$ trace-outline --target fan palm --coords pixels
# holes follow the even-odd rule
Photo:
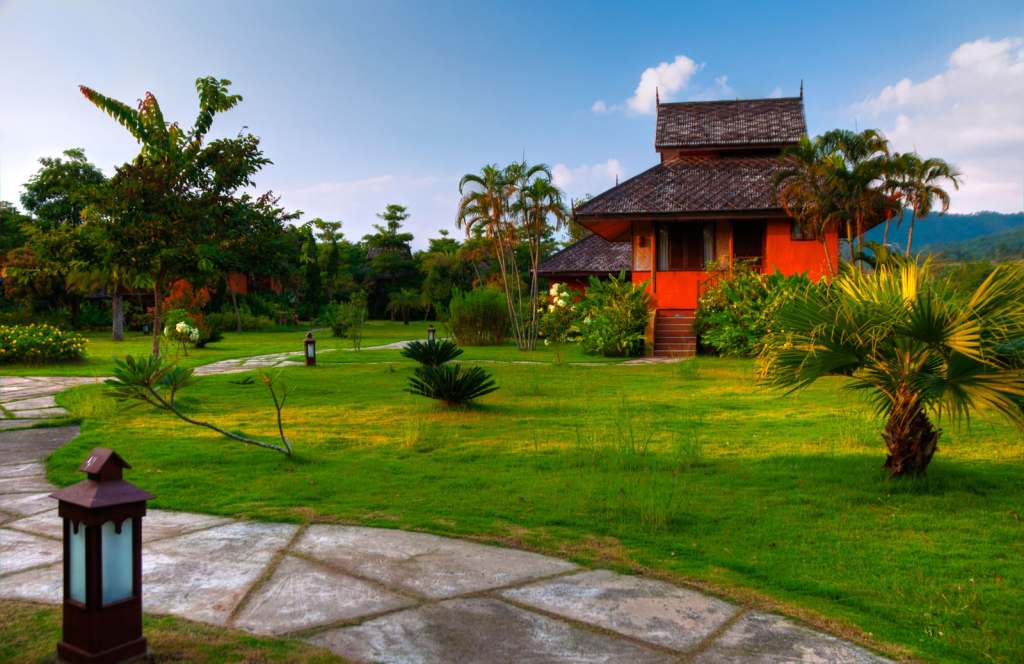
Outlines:
[[[813,289],[778,311],[775,331],[767,338],[760,359],[761,375],[773,386],[798,390],[827,375],[848,376],[847,387],[866,391],[877,410],[886,419],[882,434],[888,453],[884,466],[892,476],[923,474],[936,450],[941,431],[933,425],[933,418],[948,417],[958,423],[982,407],[995,410],[1024,428],[1020,400],[1024,395],[1024,370],[1004,352],[1011,342],[1024,338],[1024,265],[1001,264],[966,300],[952,296],[948,283],[930,277],[929,264],[910,261],[902,265],[884,266],[869,274],[848,269],[827,288]]]

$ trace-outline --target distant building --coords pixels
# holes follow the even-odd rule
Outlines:
[[[591,276],[602,277],[623,272],[628,276],[631,270],[631,245],[629,241],[611,242],[596,234],[591,234],[547,258],[537,268],[538,275],[546,278],[553,282],[564,283],[575,290],[584,292]]]

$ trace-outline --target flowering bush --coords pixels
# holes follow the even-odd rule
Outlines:
[[[35,363],[55,362],[82,359],[85,351],[85,339],[79,335],[45,324],[33,324],[22,326],[0,326],[0,363],[22,362]]]
[[[561,343],[577,340],[579,332],[577,324],[576,300],[579,294],[571,289],[565,284],[554,282],[548,292],[550,300],[546,307],[542,310],[542,314],[539,324],[539,330],[546,346],[552,343]]]
[[[178,345],[187,357],[187,346],[190,344],[195,345],[201,340],[201,334],[199,329],[186,321],[181,320],[176,323],[166,325],[163,332],[165,338]]]

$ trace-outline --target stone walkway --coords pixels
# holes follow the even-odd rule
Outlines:
[[[416,663],[567,662],[818,662],[879,663],[887,661],[854,645],[779,617],[742,607],[696,591],[655,580],[578,567],[568,561],[528,552],[406,531],[337,525],[266,523],[151,509],[144,521],[144,610],[265,635],[298,637],[358,662]],[[61,526],[43,469],[46,455],[78,434],[77,427],[28,429],[0,433],[0,598],[59,603],[62,595]],[[33,410],[53,411],[52,397],[56,391],[94,379],[0,377],[0,405],[30,423]]]

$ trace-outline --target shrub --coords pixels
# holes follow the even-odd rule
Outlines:
[[[240,315],[243,330],[252,331],[263,331],[272,329],[276,327],[275,321],[269,317],[261,315],[255,315],[245,310],[241,310]],[[220,330],[234,330],[236,327],[236,318],[233,311],[224,311],[211,313],[206,315],[206,321],[212,328]]]
[[[348,303],[343,306],[343,310],[342,319],[347,326],[347,334],[351,338],[353,349],[359,351],[361,347],[364,325],[368,316],[367,299],[365,293],[359,291],[352,294]]]
[[[24,326],[0,326],[0,363],[22,362],[33,363],[42,363],[78,360],[84,356],[86,339],[78,335],[46,324],[33,324]]]
[[[333,337],[342,338],[346,337],[351,323],[351,314],[348,305],[342,305],[333,303],[325,306],[321,311],[318,321],[319,324],[329,327]]]
[[[510,325],[507,304],[504,294],[495,288],[483,287],[466,292],[454,289],[448,308],[448,325],[451,336],[461,345],[498,345],[504,343],[510,332]]]
[[[438,366],[424,365],[416,368],[414,375],[410,379],[408,392],[443,401],[447,406],[463,405],[477,398],[496,391],[498,387],[489,373],[479,367],[465,368],[457,364],[446,364]]]
[[[404,357],[412,359],[426,366],[439,366],[462,355],[463,350],[450,340],[431,340],[426,342],[420,341],[409,342],[401,352]]]
[[[651,314],[651,300],[646,290],[647,282],[635,284],[625,278],[624,272],[602,281],[592,276],[587,291],[576,307],[580,318],[579,328],[584,353],[608,356],[633,356],[643,353],[646,328]]]
[[[804,275],[786,276],[777,271],[769,275],[759,273],[747,266],[737,265],[730,276],[723,277],[700,297],[695,318],[695,330],[703,346],[724,356],[753,357],[758,353],[764,339],[771,331],[776,312],[783,306],[816,286]]]
[[[552,343],[558,344],[578,339],[579,335],[578,316],[576,301],[579,297],[579,293],[570,289],[566,284],[553,283],[548,292],[550,300],[544,309],[539,324],[539,331],[544,340],[545,345]]]

